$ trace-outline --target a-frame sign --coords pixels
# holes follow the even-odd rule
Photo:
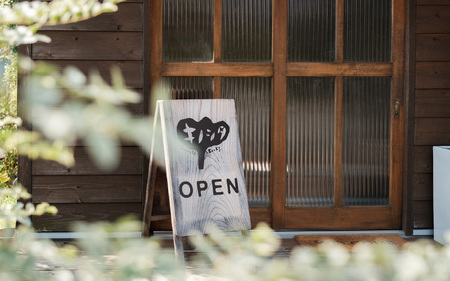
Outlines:
[[[171,216],[176,254],[182,253],[182,246],[181,237],[199,234],[205,234],[217,229],[224,231],[242,231],[250,229],[250,219],[237,123],[234,100],[215,99],[211,100],[172,100],[158,101],[155,113],[155,129],[160,123],[161,133],[155,132],[152,146],[158,137],[162,138],[170,204]],[[149,163],[153,163],[153,150],[161,148],[153,148]],[[145,210],[148,215],[151,211]]]

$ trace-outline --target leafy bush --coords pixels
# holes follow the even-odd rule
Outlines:
[[[0,42],[0,129],[0,142],[3,143],[17,130],[17,124],[21,122],[17,118],[17,50],[14,46],[10,46],[4,42]],[[16,147],[11,147],[6,150],[0,148],[0,188],[11,188],[17,177],[18,169],[18,155]],[[0,206],[8,206],[16,204],[15,198],[8,196],[0,196]],[[0,221],[0,228],[15,226],[15,221],[8,221],[3,218]],[[8,6],[12,4],[13,0],[0,0],[0,7]],[[0,24],[0,35],[5,30],[12,27]]]
[[[157,238],[120,238],[114,236],[117,230],[135,232],[141,230],[141,222],[126,217],[114,223],[100,222],[88,224],[81,223],[74,226],[74,231],[83,235],[65,246],[57,246],[53,241],[45,239],[37,239],[33,230],[28,225],[27,216],[53,210],[47,205],[39,206],[35,209],[31,204],[7,211],[0,208],[0,215],[10,214],[26,224],[19,227],[13,242],[7,239],[0,239],[0,280],[20,280],[95,281],[204,280],[240,280],[245,281],[306,280],[310,281],[337,280],[385,281],[448,280],[450,276],[450,247],[441,246],[425,240],[407,244],[401,249],[387,243],[359,243],[350,250],[341,245],[330,241],[315,247],[295,247],[289,255],[279,255],[280,241],[275,232],[264,224],[260,224],[245,237],[217,231],[207,236],[191,236],[192,245],[196,248],[196,253],[191,253],[188,258],[188,268],[176,261],[174,253],[170,249],[162,247]],[[18,198],[23,194],[19,188],[12,195]]]

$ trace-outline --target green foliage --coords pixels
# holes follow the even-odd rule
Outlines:
[[[7,25],[16,25],[15,29],[0,29],[0,41],[6,42],[10,45],[31,44],[39,41],[46,42],[50,42],[50,38],[44,35],[36,34],[39,29],[45,25],[54,25],[71,23],[91,18],[105,12],[112,12],[117,11],[117,4],[126,0],[105,0],[101,2],[96,0],[55,0],[50,2],[32,1],[19,2],[11,6],[7,5],[0,5],[0,24]],[[1,1],[6,4],[11,1]]]
[[[110,228],[119,228],[125,229],[135,222],[120,222],[112,224],[100,223],[78,226],[86,236],[78,239],[72,244],[60,247],[48,239],[37,239],[35,233],[26,227],[20,227],[14,238],[14,244],[7,240],[0,240],[0,280],[10,280],[17,281],[21,280],[46,281],[52,280],[63,281],[133,281],[156,280],[183,280],[183,270],[176,262],[172,253],[160,247],[159,243],[154,239],[123,239],[111,238]]]
[[[15,48],[0,43],[0,71],[2,75],[0,81],[0,142],[5,143],[10,136],[17,130],[17,125],[21,123],[17,118],[17,53]],[[17,169],[18,156],[16,147],[13,146],[5,150],[4,146],[0,146],[0,188],[10,188],[17,176],[18,168]],[[12,1],[1,0],[0,7],[3,7],[12,3]],[[0,33],[9,27],[0,24]]]
[[[30,215],[41,215],[45,213],[50,213],[55,214],[57,211],[55,207],[51,206],[47,203],[43,203],[36,206],[31,203],[24,203],[19,201],[20,199],[25,200],[29,199],[31,196],[24,188],[19,185],[15,185],[14,187],[10,188],[4,188],[0,189],[0,198],[2,198],[0,202],[0,218],[2,219],[0,222],[0,229],[6,227],[15,227],[16,221],[19,222],[25,226],[31,226]]]
[[[260,223],[247,237],[218,231],[206,236],[193,236],[191,242],[197,253],[191,253],[186,271],[184,265],[176,262],[173,251],[162,247],[157,238],[117,238],[117,230],[132,232],[140,231],[141,225],[139,221],[128,218],[113,223],[101,222],[87,224],[79,223],[73,229],[82,235],[66,246],[58,246],[46,239],[37,239],[32,229],[26,226],[19,227],[14,239],[14,243],[6,239],[0,239],[0,280],[19,280],[98,281],[201,280],[236,280],[249,281],[302,280],[313,281],[336,280],[379,281],[449,280],[450,274],[450,252],[448,247],[435,244],[425,240],[407,244],[402,250],[388,243],[359,243],[350,250],[339,244],[330,241],[315,247],[297,247],[288,255],[279,256],[280,241],[275,232],[266,225]]]
[[[140,102],[141,98],[139,94],[127,89],[124,83],[119,69],[113,68],[111,73],[112,85],[108,85],[95,71],[87,77],[80,71],[73,67],[67,67],[61,73],[50,65],[42,63],[35,64],[31,61],[23,60],[24,80],[24,95],[23,106],[24,118],[33,124],[35,130],[39,130],[46,139],[59,144],[73,146],[80,140],[84,142],[97,165],[104,169],[112,169],[118,166],[120,158],[120,141],[134,143],[145,149],[149,154],[151,142],[151,119],[133,116],[126,108],[127,104]],[[69,165],[72,163],[63,163]]]

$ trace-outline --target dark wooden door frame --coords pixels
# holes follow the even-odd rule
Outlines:
[[[413,235],[414,221],[413,199],[414,197],[414,123],[415,87],[415,40],[416,18],[416,7],[417,1],[413,0],[406,0],[405,7],[405,74],[404,72],[405,80],[405,90],[404,88],[405,96],[404,110],[405,120],[404,162],[403,183],[403,190],[402,229],[406,235]]]

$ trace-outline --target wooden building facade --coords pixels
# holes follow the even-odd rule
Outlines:
[[[40,32],[52,38],[51,44],[36,43],[28,48],[29,56],[35,60],[51,62],[58,66],[74,65],[87,72],[91,68],[98,69],[108,81],[111,65],[120,65],[128,86],[143,94],[143,103],[130,109],[137,115],[148,114],[152,85],[162,78],[170,83],[174,98],[232,98],[236,100],[252,222],[267,221],[276,229],[320,229],[324,230],[367,229],[400,229],[411,235],[415,229],[433,229],[432,174],[432,145],[450,145],[450,58],[447,50],[450,45],[450,2],[443,0],[394,0],[372,1],[341,0],[299,1],[239,1],[217,0],[199,1],[129,0],[119,5],[119,11],[75,24],[45,28]],[[124,145],[121,164],[117,171],[106,173],[96,169],[81,146],[75,148],[76,166],[68,168],[49,162],[21,160],[19,180],[31,190],[33,202],[49,202],[59,209],[58,215],[33,218],[34,227],[42,231],[67,231],[71,222],[78,220],[90,221],[111,220],[128,213],[142,215],[148,169],[147,157],[137,147]],[[157,171],[156,212],[168,212],[164,173]],[[169,229],[170,221],[158,221],[153,224],[154,229]]]

